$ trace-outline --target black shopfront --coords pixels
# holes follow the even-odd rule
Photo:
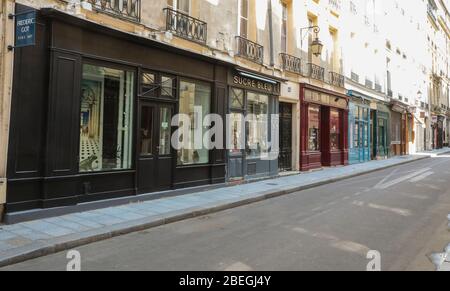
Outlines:
[[[256,73],[238,69],[239,70],[230,70],[229,77],[228,127],[228,143],[227,176],[229,180],[235,180],[254,179],[275,176],[278,174],[278,153],[274,147],[275,135],[278,140],[279,131],[279,127],[274,125],[274,114],[279,114],[279,100],[281,81],[272,77],[267,76]]]
[[[228,64],[114,30],[67,15],[52,9],[44,9],[38,12],[36,46],[16,49],[15,58],[8,168],[7,212],[77,205],[81,203],[181,188],[224,183],[226,174],[226,154],[224,150],[193,149],[187,148],[176,150],[171,146],[171,139],[178,126],[172,124],[172,117],[179,113],[194,117],[194,107],[201,108],[203,116],[211,113],[226,117]],[[209,128],[200,123],[200,131],[205,132]],[[17,12],[30,9],[18,5]]]

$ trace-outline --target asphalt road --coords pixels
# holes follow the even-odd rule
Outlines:
[[[372,249],[381,253],[381,270],[434,270],[433,266],[427,257],[431,252],[440,251],[450,242],[450,234],[447,229],[447,216],[450,212],[450,156],[424,160],[312,189],[207,216],[168,225],[88,245],[77,249],[81,254],[81,270],[234,270],[238,271],[255,270],[346,270],[365,271],[369,262],[367,255]],[[14,265],[0,270],[65,270],[68,262],[65,252]]]

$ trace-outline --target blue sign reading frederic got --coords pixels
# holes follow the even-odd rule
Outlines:
[[[17,48],[35,45],[36,33],[36,14],[35,10],[30,12],[22,13],[16,15],[15,40],[15,47]]]

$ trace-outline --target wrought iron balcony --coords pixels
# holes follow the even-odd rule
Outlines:
[[[351,72],[351,80],[357,83],[359,83],[359,75],[353,72]]]
[[[340,11],[342,6],[342,1],[340,0],[329,0],[329,4],[331,8],[335,11]]]
[[[166,30],[171,32],[180,37],[185,39],[204,44],[207,42],[207,23],[175,10],[169,8],[163,9],[166,13]]]
[[[371,80],[367,79],[365,81],[365,86],[368,88],[373,89],[373,82]]]
[[[436,22],[437,22],[436,11],[435,7],[432,6],[434,5],[428,4],[427,7],[428,14],[431,18],[432,19]]]
[[[375,83],[375,91],[382,93],[380,92],[382,92],[382,88],[381,84]]]
[[[302,63],[301,59],[287,54],[281,53],[280,55],[282,62],[282,66],[284,70],[299,74],[302,74]]]
[[[314,64],[310,63],[308,64],[309,70],[309,76],[310,78],[322,81],[325,81],[325,70],[324,68]]]
[[[330,84],[331,84],[338,87],[344,88],[345,86],[345,78],[344,76],[334,72],[330,72]]]
[[[264,50],[263,46],[260,45],[247,39],[243,38],[239,36],[236,36],[237,54],[237,56],[247,59],[259,64],[263,64],[264,58]]]
[[[87,0],[88,3],[92,5],[92,8],[96,11],[108,14],[112,16],[131,21],[136,22],[140,22],[141,14],[141,0]]]
[[[358,14],[358,13],[356,5],[353,1],[350,1],[350,9],[351,13],[356,14],[354,15]]]

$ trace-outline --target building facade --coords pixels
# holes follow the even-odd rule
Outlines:
[[[99,0],[8,0],[2,2],[0,10],[1,56],[0,73],[1,111],[0,176],[0,205],[5,205],[8,216],[21,211],[76,205],[86,202],[151,193],[158,197],[167,191],[273,177],[288,171],[307,171],[324,167],[340,166],[411,153],[448,144],[449,125],[448,112],[448,13],[446,1],[316,0],[244,0],[222,1],[198,0],[164,0],[154,1],[132,0],[103,1]],[[14,20],[7,15],[36,10],[36,45],[8,50],[14,42]],[[227,129],[221,137],[226,143],[212,148],[203,145],[205,135],[213,145],[221,139],[216,135],[207,136],[222,122]],[[421,46],[404,35],[406,30],[424,40]],[[173,148],[172,136],[183,142],[182,148]],[[434,27],[431,6],[439,12]],[[172,122],[179,113],[189,118]],[[279,152],[273,143],[279,141]],[[185,130],[184,123],[192,124]]]

